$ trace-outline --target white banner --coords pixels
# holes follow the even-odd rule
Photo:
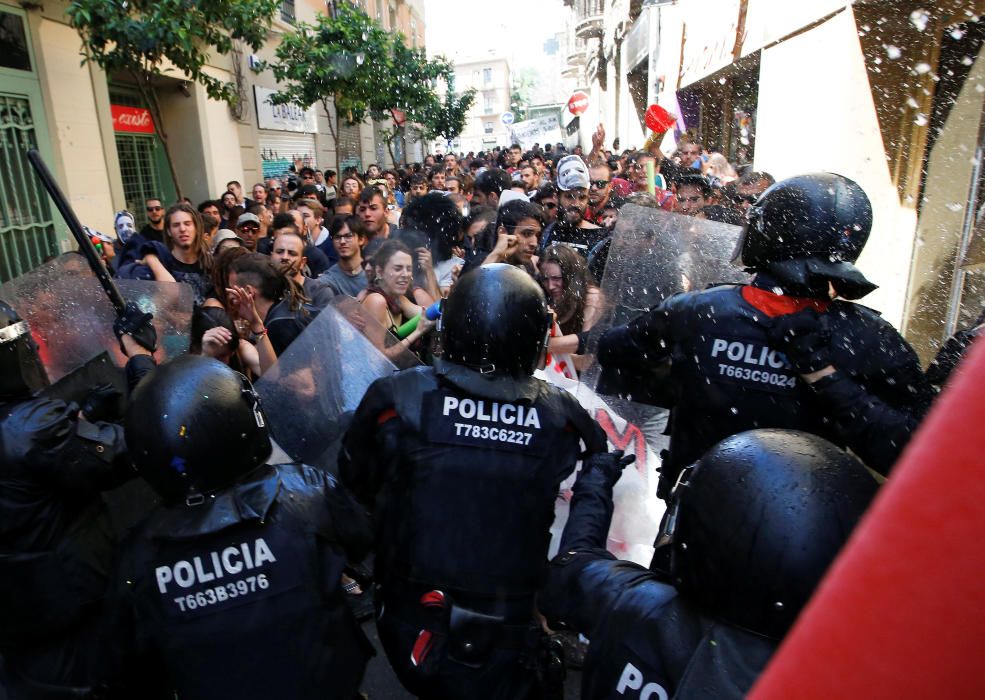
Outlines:
[[[609,450],[620,449],[637,456],[636,463],[626,467],[613,492],[614,512],[607,540],[607,549],[618,558],[633,561],[645,567],[649,565],[653,555],[653,545],[666,505],[656,497],[658,470],[661,464],[660,451],[667,447],[669,439],[664,433],[665,424],[658,415],[646,424],[636,425],[618,414],[586,385],[566,378],[554,369],[549,367],[536,375],[570,392],[601,426],[607,435]],[[555,504],[555,519],[551,529],[552,539],[549,551],[550,558],[557,554],[561,534],[567,521],[572,486],[578,474],[573,474],[561,484],[561,491]]]
[[[542,145],[549,143],[553,144],[562,141],[562,134],[558,116],[552,116],[527,121],[517,122],[507,127],[512,143],[519,143],[524,150],[530,150],[536,142]]]
[[[317,114],[315,105],[306,110],[292,104],[280,105],[272,105],[268,98],[277,91],[258,86],[254,86],[258,123],[260,129],[309,133],[317,133]]]

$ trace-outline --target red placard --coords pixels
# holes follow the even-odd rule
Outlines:
[[[575,116],[578,116],[584,113],[588,109],[590,96],[585,91],[576,91],[571,96],[567,104],[567,108],[570,113]]]
[[[114,131],[136,133],[144,133],[151,134],[155,133],[154,124],[148,109],[117,105],[111,105],[111,111],[113,119],[113,125]]]

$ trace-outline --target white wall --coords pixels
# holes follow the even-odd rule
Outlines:
[[[821,170],[839,173],[857,181],[869,195],[874,211],[873,231],[859,264],[864,274],[881,287],[862,301],[878,310],[898,328],[902,318],[916,219],[915,210],[902,206],[890,175],[854,18],[850,8],[816,28],[762,52],[755,167],[772,173],[778,180],[801,173]]]

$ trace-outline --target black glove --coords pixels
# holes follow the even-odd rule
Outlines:
[[[103,384],[94,388],[87,394],[81,409],[85,419],[91,422],[116,420],[122,417],[121,405],[122,393],[110,384]]]
[[[619,479],[623,470],[626,466],[635,462],[635,455],[625,455],[621,449],[606,453],[597,453],[588,458],[583,465],[583,472],[587,473],[591,470],[597,470],[605,476],[610,486],[613,486]]]
[[[128,302],[123,313],[117,316],[113,324],[113,329],[116,336],[120,341],[121,350],[125,352],[122,342],[123,335],[130,335],[141,346],[150,352],[156,351],[157,335],[151,322],[153,318],[152,314],[143,312],[134,302]]]
[[[785,355],[792,369],[800,375],[816,372],[831,365],[830,347],[831,339],[827,315],[820,314],[813,309],[807,309],[799,312],[774,318],[768,332],[771,346]]]

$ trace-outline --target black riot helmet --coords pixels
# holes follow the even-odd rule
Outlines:
[[[729,437],[712,448],[694,465],[683,470],[672,494],[662,533],[671,543],[671,574],[680,593],[710,615],[771,638],[780,639],[790,627],[873,498],[877,488],[875,479],[857,459],[818,436],[796,431],[761,428]]]
[[[547,340],[549,317],[545,296],[540,286],[528,273],[509,264],[497,263],[480,266],[461,278],[444,304],[441,318],[443,334],[444,358],[484,373],[521,378],[531,375],[536,369]]]
[[[0,299],[0,400],[26,398],[49,384],[48,377],[38,354],[36,344],[31,335],[27,322],[19,317],[16,311],[5,302]]]
[[[130,396],[125,423],[125,436],[131,457],[138,471],[169,506],[184,501],[191,503],[205,495],[230,485],[266,461],[272,450],[267,424],[257,395],[246,377],[214,359],[186,354],[162,366],[141,381]]]
[[[857,183],[841,175],[820,172],[792,177],[770,186],[747,211],[747,223],[737,253],[736,263],[753,271],[768,272],[799,289],[816,289],[822,285],[825,292],[829,280],[839,294],[847,298],[858,298],[876,288],[853,264],[861,253],[870,233],[873,219],[872,207],[865,193]]]

